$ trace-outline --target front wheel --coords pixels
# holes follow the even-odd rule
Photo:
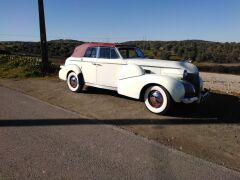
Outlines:
[[[149,111],[153,112],[151,113],[162,114],[166,114],[169,110],[172,103],[171,97],[170,96],[166,89],[162,87],[156,85],[149,87],[145,92],[144,96],[144,100],[145,104]]]
[[[67,78],[67,82],[69,89],[73,92],[78,92],[82,91],[82,90],[84,86],[84,82],[82,74],[77,75],[75,72],[71,72],[68,76]]]

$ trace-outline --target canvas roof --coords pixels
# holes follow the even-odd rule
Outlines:
[[[129,46],[127,45],[115,43],[102,43],[96,42],[92,42],[90,43],[85,43],[76,47],[72,55],[72,57],[84,57],[86,50],[90,47],[109,47],[124,46]]]

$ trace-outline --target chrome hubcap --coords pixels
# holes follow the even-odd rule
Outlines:
[[[155,108],[160,108],[163,104],[164,101],[163,98],[162,94],[158,91],[156,90],[152,91],[149,93],[148,99],[151,106]]]
[[[78,83],[78,81],[76,77],[75,76],[71,76],[70,79],[70,85],[74,88],[76,88]]]

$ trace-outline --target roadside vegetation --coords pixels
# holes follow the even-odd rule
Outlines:
[[[159,59],[179,60],[191,58],[193,60],[198,62],[227,63],[240,63],[240,43],[234,43],[236,42],[228,43],[224,43],[207,41],[197,40],[188,40],[184,41],[134,41],[126,42],[126,44],[133,44],[139,46],[145,53],[147,57]],[[15,54],[40,55],[40,42],[11,42],[0,42],[0,54],[4,52],[5,53]],[[72,53],[75,47],[84,43],[85,42],[73,40],[54,40],[48,42],[49,57],[69,57]]]
[[[24,57],[16,55],[0,55],[0,78],[21,78],[34,77],[38,77],[42,76],[41,69],[42,64],[40,58],[32,57]],[[56,65],[52,63],[49,63],[50,69],[50,74],[52,74],[56,73],[59,67]]]
[[[207,41],[197,40],[187,40],[185,41],[132,41],[127,44],[133,44],[138,46],[145,51],[146,55],[151,58],[164,59],[175,60],[179,60],[191,58],[192,60],[197,62],[228,63],[240,63],[240,43],[224,43]]]
[[[151,58],[160,59],[176,60],[176,61],[188,59],[191,59],[196,66],[203,72],[210,72],[231,74],[235,74],[240,75],[240,43],[225,43],[205,41],[195,40],[190,40],[186,41],[137,41],[127,42],[128,44],[132,44],[136,45],[142,49],[147,57]]]

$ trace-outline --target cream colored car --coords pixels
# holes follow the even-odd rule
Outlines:
[[[164,114],[169,111],[173,102],[189,104],[196,102],[200,102],[208,96],[208,92],[203,89],[203,82],[199,74],[198,68],[191,63],[184,61],[173,61],[149,59],[145,58],[143,52],[138,47],[129,45],[106,43],[86,43],[75,48],[73,55],[66,60],[65,65],[61,66],[61,70],[59,72],[59,78],[67,82],[69,89],[74,92],[80,92],[84,86],[91,86],[99,88],[108,89],[116,91],[120,94],[131,98],[143,100],[146,106],[151,112],[159,114]]]

